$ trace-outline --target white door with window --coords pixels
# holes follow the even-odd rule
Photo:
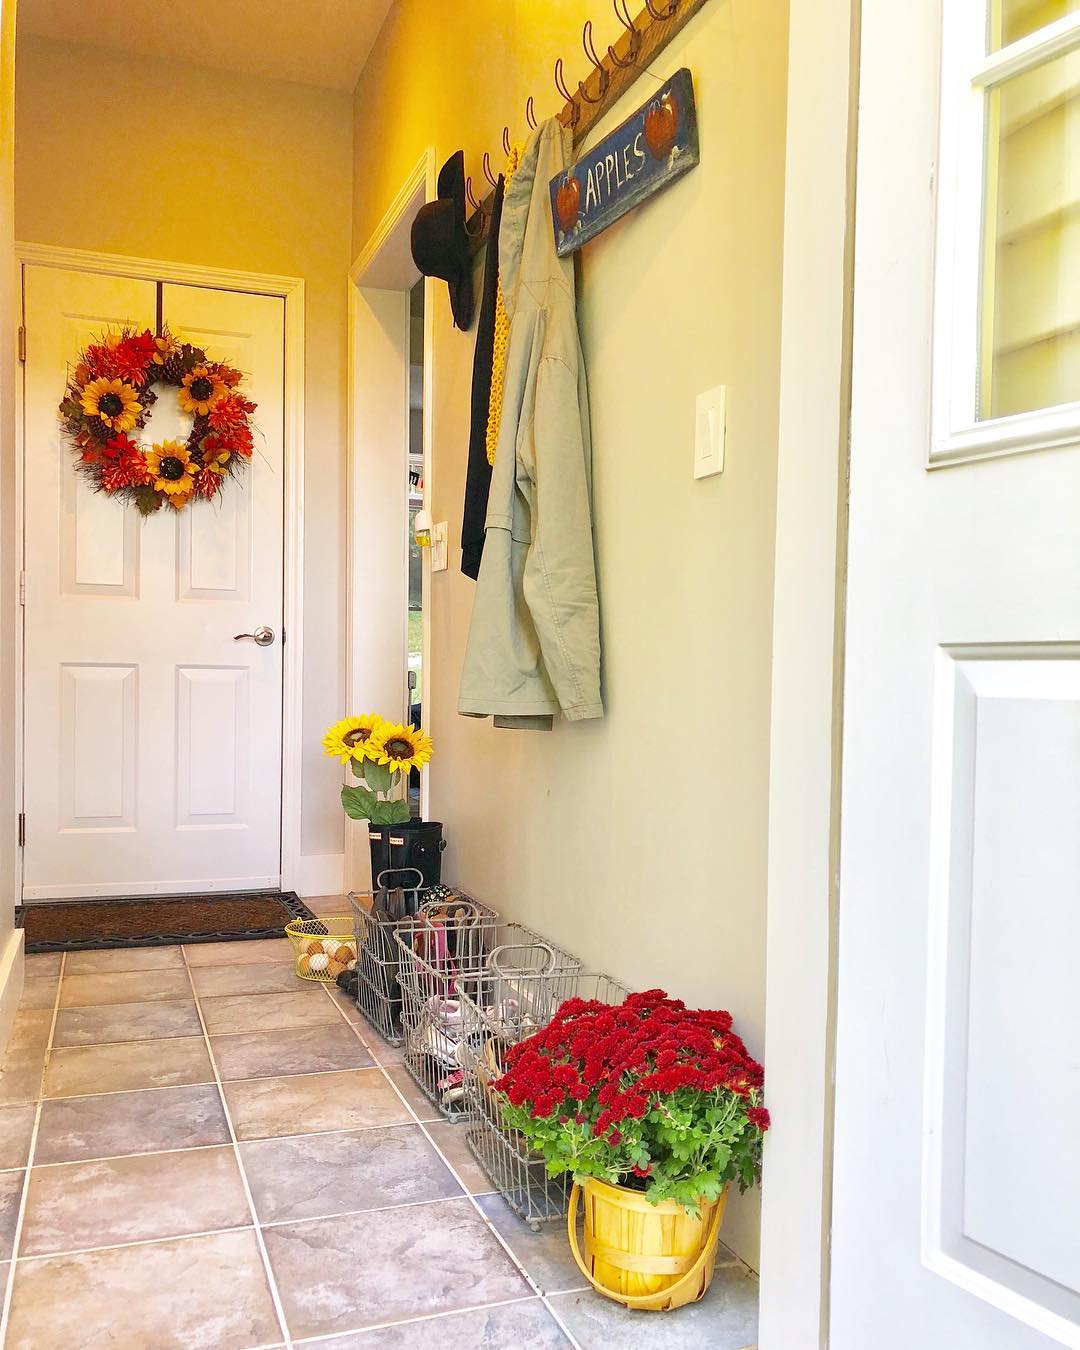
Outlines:
[[[1073,0],[865,0],[862,11],[840,887],[839,955],[830,1350],[1037,1350],[1080,1345],[1080,189],[1080,9]]]
[[[280,883],[282,706],[284,301],[279,298],[36,266],[25,267],[25,496],[24,899],[144,895],[262,888]],[[255,452],[244,474],[230,481],[217,499],[141,519],[134,509],[94,493],[73,469],[73,452],[61,437],[56,414],[70,364],[87,341],[126,324],[154,329],[159,315],[175,334],[244,372],[246,393],[257,403]],[[165,388],[141,437],[146,443],[187,434],[191,422]],[[267,646],[247,637],[263,628]]]

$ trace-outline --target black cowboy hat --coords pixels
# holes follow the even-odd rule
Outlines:
[[[411,240],[413,260],[424,275],[447,281],[455,326],[466,331],[472,323],[474,303],[471,248],[466,226],[466,193],[463,151],[458,151],[448,159],[439,173],[436,200],[422,205],[412,225]]]

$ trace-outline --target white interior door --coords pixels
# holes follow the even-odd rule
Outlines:
[[[830,1345],[833,1350],[1032,1350],[1080,1343],[1080,558],[1080,438],[1063,430],[1080,407],[1080,372],[1047,311],[1080,313],[1077,152],[1080,31],[1064,6],[955,0],[866,0],[862,8],[848,591],[841,838],[836,1118]],[[954,71],[948,34],[959,23],[973,52],[968,73]],[[1017,75],[1036,50],[1041,22],[1051,24],[1047,60],[1029,75]],[[939,158],[939,68],[946,133]],[[959,398],[940,427],[931,409]]]
[[[25,814],[24,899],[160,894],[275,886],[280,882],[283,562],[283,302],[280,298],[163,284],[117,277],[28,265],[24,275],[27,354],[25,369]],[[217,500],[148,517],[90,491],[72,467],[72,451],[61,440],[56,416],[69,364],[83,345],[111,325],[155,326],[159,306],[172,331],[246,373],[245,388],[258,405],[256,448],[246,473],[230,482]],[[164,395],[142,435],[147,442],[187,433],[189,425],[172,396]],[[234,637],[265,625],[275,633],[268,648]]]

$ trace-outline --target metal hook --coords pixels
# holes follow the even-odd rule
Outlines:
[[[473,191],[471,174],[466,179],[466,197],[469,205],[475,214],[479,215],[480,219],[477,228],[469,230],[468,219],[465,223],[466,233],[472,237],[477,237],[483,233],[484,227],[484,208],[482,203],[477,201]]]
[[[511,155],[511,143],[510,134],[508,126],[504,126],[502,136],[502,144],[504,152],[507,158]]]
[[[526,118],[528,126],[533,130],[537,129],[538,124],[535,113],[535,108],[533,96],[529,95],[526,106]]]
[[[610,83],[610,73],[599,58],[597,54],[593,37],[593,27],[591,19],[587,19],[583,27],[582,36],[582,45],[586,58],[600,75],[597,97],[593,98],[587,92],[584,83],[579,82],[579,96],[591,105],[600,102],[605,95]]]
[[[678,10],[679,0],[672,0],[667,9],[662,11],[657,9],[653,3],[653,0],[645,0],[646,8],[649,14],[654,20],[661,21],[667,20],[673,17]]]
[[[640,50],[641,42],[641,33],[637,28],[629,11],[627,0],[621,0],[613,0],[613,5],[617,17],[630,36],[630,43],[627,57],[621,59],[616,53],[613,46],[609,46],[608,51],[609,58],[614,65],[623,69],[629,68],[635,64]]]
[[[581,109],[575,95],[571,94],[566,84],[564,72],[564,64],[561,56],[555,61],[554,80],[557,91],[564,101],[571,106],[571,118],[569,124],[571,128],[575,127],[580,119]]]
[[[485,151],[483,157],[483,170],[485,177],[489,184],[493,189],[497,187],[497,180],[492,173],[489,154]]]

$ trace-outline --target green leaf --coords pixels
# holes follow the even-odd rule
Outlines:
[[[370,788],[377,792],[389,793],[393,782],[393,776],[388,766],[376,763],[366,759],[363,763],[363,775]]]
[[[351,771],[355,777],[360,778],[364,777],[364,765],[363,761],[359,761],[351,758],[349,762]]]
[[[384,804],[388,809],[388,824],[395,824],[408,823],[411,819],[411,809],[408,802],[403,800],[396,800]]]
[[[355,787],[343,787],[341,791],[341,798],[342,806],[349,818],[357,820],[366,819],[376,822],[376,809],[381,805],[375,795],[366,788],[357,786]]]

